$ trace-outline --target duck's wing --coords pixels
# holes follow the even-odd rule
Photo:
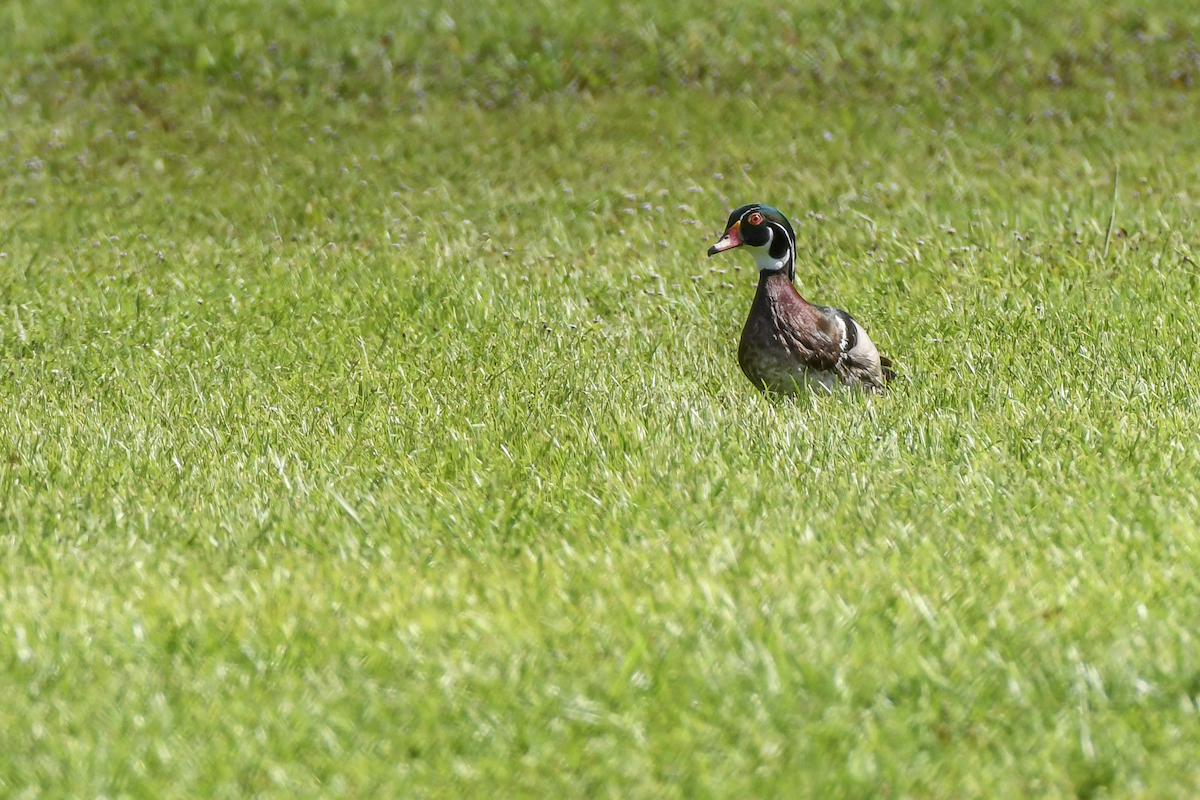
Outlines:
[[[859,385],[869,389],[881,389],[893,373],[891,361],[882,357],[862,326],[844,310],[828,307],[818,307],[822,318],[827,320],[826,325],[838,346],[838,355],[834,369],[845,382],[851,385]]]
[[[845,337],[844,324],[837,315],[837,310],[810,305],[797,296],[799,302],[791,305],[788,324],[783,327],[783,332],[789,337],[792,350],[807,369],[825,372],[833,372],[844,355],[843,348]]]

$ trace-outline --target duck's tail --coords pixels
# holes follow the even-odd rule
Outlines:
[[[896,375],[891,359],[884,356],[880,355],[880,364],[885,384],[895,379]]]

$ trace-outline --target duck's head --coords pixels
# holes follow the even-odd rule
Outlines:
[[[738,247],[745,247],[752,253],[760,272],[785,272],[789,280],[794,280],[796,245],[795,233],[785,216],[775,208],[755,203],[742,206],[733,210],[728,219],[725,232],[721,239],[707,251],[709,256]]]

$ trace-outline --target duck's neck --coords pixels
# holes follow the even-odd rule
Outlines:
[[[802,302],[806,302],[796,289],[784,270],[761,270],[755,299],[773,300],[777,299],[782,295],[788,295],[796,297]]]

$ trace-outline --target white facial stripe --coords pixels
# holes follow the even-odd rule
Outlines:
[[[794,254],[795,250],[795,242],[790,235],[789,235],[784,227],[775,223],[771,223],[772,229],[777,226],[782,231],[784,236],[787,237],[788,241],[789,247]]]

